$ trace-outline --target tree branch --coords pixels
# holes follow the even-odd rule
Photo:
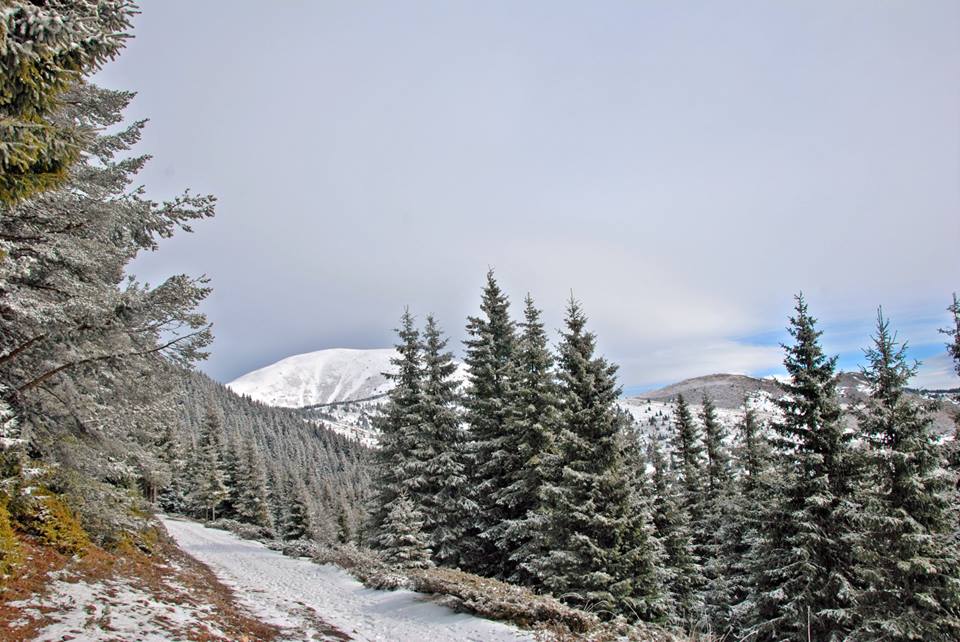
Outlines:
[[[164,344],[148,350],[133,352],[90,357],[77,361],[64,364],[46,372],[14,390],[14,395],[18,396],[24,392],[42,383],[51,377],[65,370],[75,367],[101,361],[120,359],[131,357],[144,356],[162,351],[180,342],[203,333],[207,329],[203,329],[172,340]]]

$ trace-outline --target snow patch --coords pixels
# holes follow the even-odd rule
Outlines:
[[[492,641],[532,640],[533,636],[512,626],[453,611],[432,601],[425,595],[404,590],[388,591],[368,589],[344,571],[332,565],[319,565],[307,560],[287,557],[259,543],[240,539],[228,532],[208,528],[193,522],[163,518],[165,527],[181,548],[211,568],[221,581],[230,587],[239,601],[265,622],[276,625],[285,630],[310,631],[318,617],[356,640],[375,641]]]
[[[208,609],[159,600],[154,596],[121,581],[107,581],[91,583],[56,580],[45,594],[10,605],[21,610],[26,618],[40,619],[45,616],[55,620],[40,631],[34,640],[38,642],[51,642],[74,639],[94,641],[137,640],[145,642],[164,642],[171,639],[171,631],[203,630],[213,639],[229,639],[224,632],[210,625]],[[13,627],[23,625],[25,621],[11,623]]]

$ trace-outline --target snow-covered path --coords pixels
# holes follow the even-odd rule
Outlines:
[[[258,543],[240,539],[225,531],[210,529],[196,523],[177,519],[163,518],[164,526],[182,549],[211,568],[221,581],[233,589],[238,600],[264,622],[279,626],[289,633],[289,639],[416,641],[488,641],[531,640],[532,636],[514,627],[454,611],[426,600],[424,595],[408,591],[384,591],[368,589],[339,568],[287,557]]]

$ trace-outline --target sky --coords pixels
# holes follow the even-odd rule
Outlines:
[[[101,85],[138,92],[127,117],[151,119],[138,151],[155,157],[140,178],[153,198],[170,198],[185,188],[218,196],[217,215],[136,260],[130,271],[151,284],[179,272],[209,275],[215,290],[204,306],[218,337],[203,370],[222,382],[295,353],[335,347],[387,347],[405,305],[421,318],[433,312],[460,353],[466,315],[477,313],[486,271],[492,268],[518,311],[526,292],[532,294],[552,331],[559,330],[570,293],[582,302],[602,353],[620,366],[620,382],[630,391],[715,372],[779,374],[793,295],[802,290],[823,331],[823,345],[847,370],[858,367],[880,304],[923,367],[915,384],[936,387],[960,385],[942,348],[951,293],[960,288],[960,3],[951,1],[728,2],[378,2],[145,1],[127,50],[94,78]]]

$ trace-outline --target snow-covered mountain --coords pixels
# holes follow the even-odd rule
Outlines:
[[[227,384],[233,391],[270,405],[305,409],[304,416],[369,445],[376,443],[377,436],[372,420],[392,384],[382,373],[394,371],[390,361],[397,353],[389,349],[331,349],[292,356],[242,376]],[[672,412],[672,403],[681,392],[696,409],[706,393],[713,399],[722,420],[732,426],[742,415],[745,398],[765,420],[773,418],[777,413],[774,401],[783,393],[773,380],[730,374],[715,374],[686,380],[621,401],[620,405],[631,414],[640,425],[656,432],[667,430]],[[864,401],[870,390],[860,373],[841,373],[837,384],[842,406],[851,408]],[[945,434],[952,430],[954,405],[947,401],[934,414],[935,431]],[[457,378],[465,381],[466,373],[461,363]]]
[[[398,355],[393,348],[378,349],[328,349],[291,356],[242,376],[226,384],[232,391],[269,405],[293,408],[300,408],[371,400],[385,395],[392,385],[384,374],[396,371],[390,360]],[[460,362],[455,377],[462,381],[467,373]]]
[[[396,353],[393,348],[381,349],[330,349],[291,356],[242,376],[228,383],[227,387],[240,394],[269,405],[295,408],[365,399],[385,394],[391,385],[383,373],[393,371],[390,361]]]

